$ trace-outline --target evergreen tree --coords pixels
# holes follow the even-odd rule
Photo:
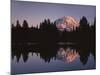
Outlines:
[[[19,22],[19,20],[17,20],[16,23],[16,28],[21,28],[21,26]]]
[[[80,21],[80,29],[85,31],[86,30],[90,29],[89,28],[89,24],[85,16],[84,15]]]
[[[28,28],[28,23],[25,19],[23,22],[23,28]]]
[[[15,27],[13,23],[11,26],[11,28],[14,28]]]

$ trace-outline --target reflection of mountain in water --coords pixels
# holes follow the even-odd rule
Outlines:
[[[74,61],[78,56],[78,52],[75,50],[70,48],[64,49],[65,48],[60,48],[57,54],[57,58],[66,62],[66,63],[70,63]]]
[[[88,60],[88,58],[90,54],[91,53],[94,57],[95,59],[95,49],[86,45],[79,45],[81,44],[77,45],[79,44],[75,45],[64,45],[52,44],[46,45],[48,44],[33,44],[35,45],[29,44],[31,45],[27,44],[15,44],[17,45],[13,45],[12,48],[12,59],[13,61],[15,55],[16,57],[16,59],[18,63],[21,57],[21,55],[22,55],[24,63],[27,62],[27,61],[29,57],[30,56],[28,56],[31,51],[32,55],[33,53],[37,54],[38,57],[39,55],[41,60],[42,58],[45,62],[45,63],[49,62],[48,63],[52,60],[50,59],[56,59],[54,60],[59,59],[64,60],[66,62],[72,62],[76,59],[78,55],[80,56],[80,60],[84,66],[87,62]]]

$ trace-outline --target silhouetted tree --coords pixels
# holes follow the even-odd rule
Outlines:
[[[28,23],[25,19],[23,22],[23,28],[28,28]]]
[[[90,29],[89,28],[89,24],[85,16],[83,16],[81,20],[80,18],[80,29],[85,31],[86,30]]]
[[[19,22],[19,20],[17,20],[16,23],[16,28],[21,28],[21,26]]]
[[[47,18],[47,23],[50,24],[51,23],[49,18],[48,20]]]
[[[12,23],[11,28],[15,28],[14,23],[13,25]]]

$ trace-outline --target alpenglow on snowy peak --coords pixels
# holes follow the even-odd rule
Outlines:
[[[64,30],[68,31],[72,31],[76,29],[76,27],[79,27],[79,21],[74,18],[75,17],[69,16],[65,16],[61,18],[60,18],[55,21],[56,25],[57,28],[62,31]]]

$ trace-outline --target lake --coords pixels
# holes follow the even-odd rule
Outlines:
[[[14,74],[20,74],[31,73],[48,72],[65,71],[79,70],[94,69],[96,68],[95,57],[96,59],[95,54],[95,49],[92,47],[91,47],[84,45],[70,43],[66,44],[64,43],[50,44],[46,44],[30,43],[24,44],[18,43],[20,44],[13,44],[12,47],[12,51],[11,68],[11,73]]]

